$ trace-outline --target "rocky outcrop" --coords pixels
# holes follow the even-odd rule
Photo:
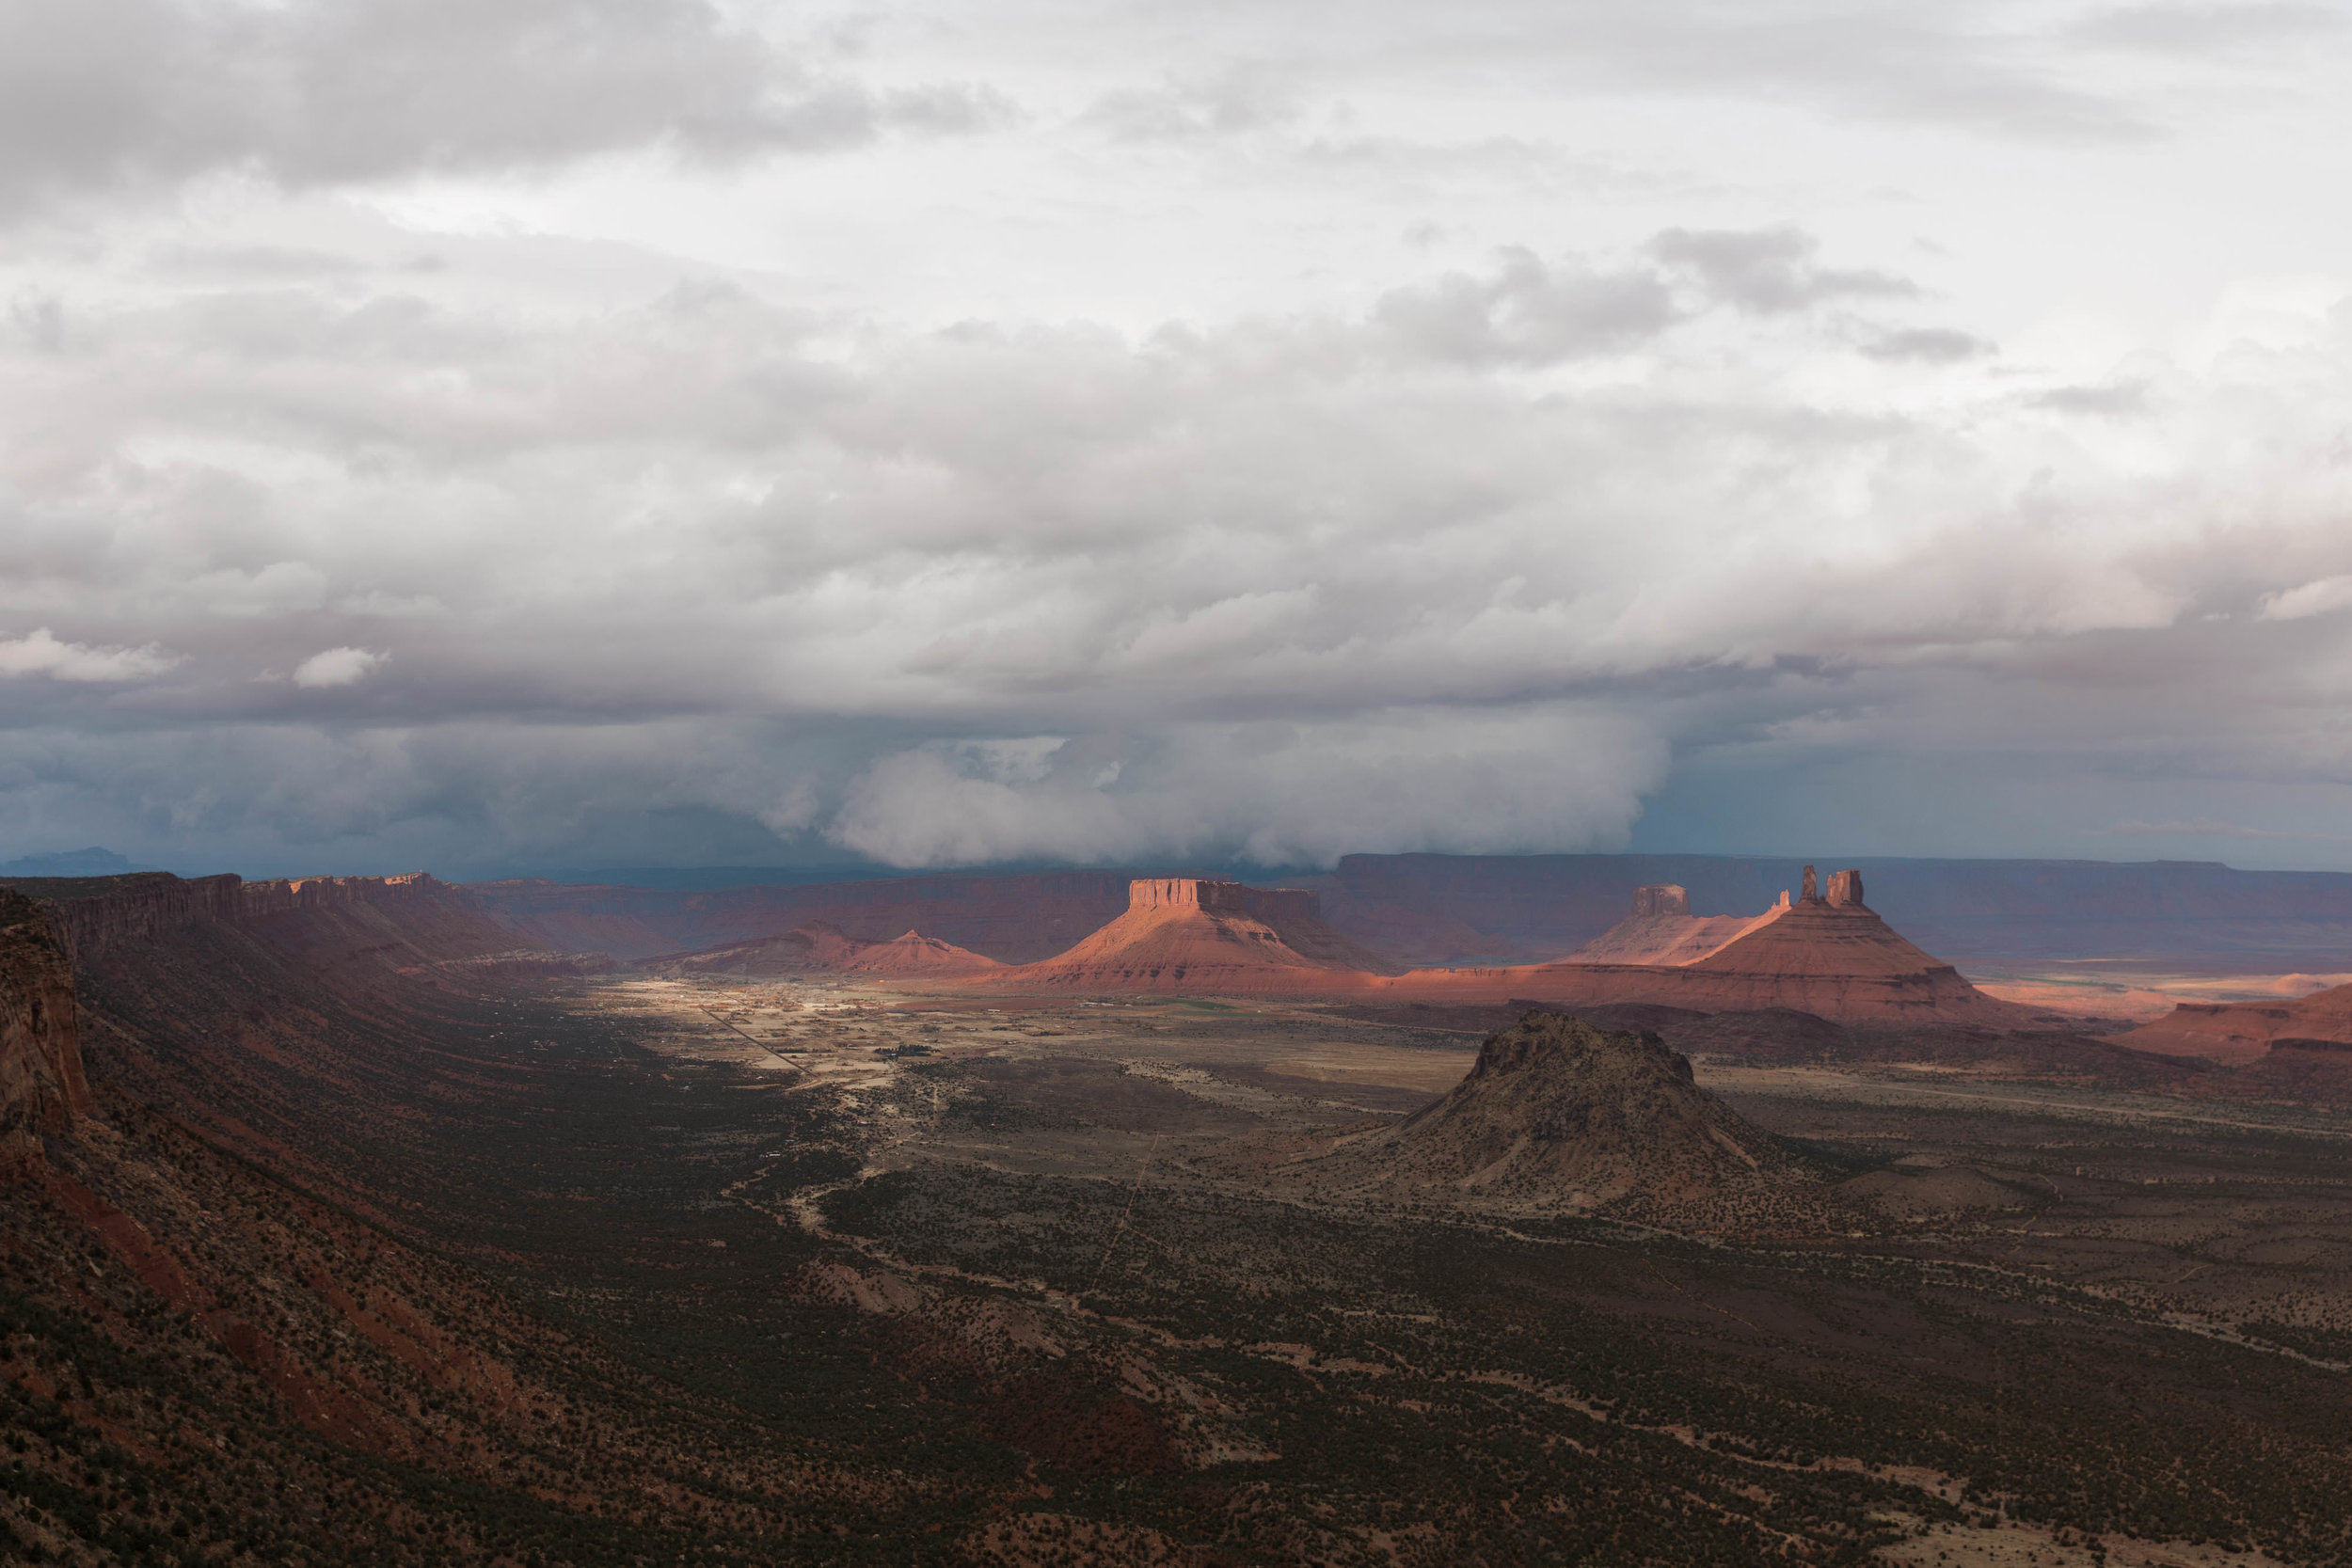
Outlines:
[[[1134,879],[1126,912],[1056,958],[1001,971],[994,982],[1023,989],[1098,990],[1184,990],[1216,992],[1345,992],[1397,968],[1323,924],[1315,895],[1298,890],[1262,890],[1234,882],[1191,878]]]
[[[0,1168],[18,1168],[38,1150],[38,1134],[60,1131],[89,1107],[78,1039],[76,1005],[71,966],[42,906],[12,891],[0,888]]]
[[[1804,1157],[1748,1122],[1695,1084],[1690,1062],[1648,1035],[1605,1031],[1565,1014],[1536,1011],[1486,1038],[1470,1073],[1442,1099],[1391,1128],[1348,1140],[1317,1163],[1317,1173],[1372,1192],[1423,1189],[1518,1205],[1576,1211],[1686,1212],[1734,1196],[1811,1185],[1819,1174]]]
[[[687,954],[665,956],[645,961],[647,969],[682,977],[699,975],[756,977],[827,973],[889,977],[933,978],[981,975],[1004,968],[994,960],[912,930],[885,942],[852,938],[828,923],[814,922],[787,932]]]

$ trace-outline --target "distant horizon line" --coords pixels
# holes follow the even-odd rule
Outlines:
[[[2352,877],[2352,871],[2315,867],[2239,867],[2221,861],[2179,859],[2117,860],[2045,855],[1927,855],[1674,850],[1468,852],[1436,850],[1351,851],[1327,866],[1165,861],[1104,862],[1014,861],[947,866],[900,867],[869,862],[536,866],[492,863],[437,870],[429,865],[405,864],[389,869],[241,870],[228,865],[198,870],[140,863],[101,846],[30,854],[0,862],[0,879],[91,878],[161,871],[188,879],[230,873],[253,881],[325,876],[383,876],[422,871],[456,884],[540,879],[563,885],[615,885],[675,891],[710,891],[733,886],[790,885],[926,878],[1109,873],[1214,878],[1258,885],[1295,879],[1331,878],[1350,861],[1383,860],[1519,861],[1646,861],[1859,867],[1902,864],[2171,867],[2262,876]]]

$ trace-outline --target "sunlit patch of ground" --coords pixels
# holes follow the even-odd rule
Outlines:
[[[1475,1050],[1468,1047],[1458,1053],[1400,1048],[1376,1044],[1343,1043],[1321,1047],[1307,1054],[1281,1057],[1265,1063],[1267,1072],[1330,1083],[1393,1086],[1440,1095],[1459,1083],[1475,1058]]]
[[[1924,1533],[1877,1553],[1880,1561],[1930,1568],[2283,1568],[2278,1560],[2258,1551],[2234,1553],[2214,1545],[2149,1542],[2120,1535],[2093,1536],[2074,1531],[2062,1532],[2063,1539],[2051,1531],[2004,1521],[1991,1527],[1947,1523],[1928,1526]]]

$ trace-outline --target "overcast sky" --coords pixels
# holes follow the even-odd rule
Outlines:
[[[2163,858],[2352,868],[2352,11],[2340,4],[2109,5],[1659,0],[704,5],[692,0],[9,0],[0,33],[0,857],[98,843],[180,870],[294,871],[876,861],[907,867],[1044,860],[1320,863],[1349,850],[1663,849]]]

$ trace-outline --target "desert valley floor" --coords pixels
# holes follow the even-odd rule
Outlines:
[[[1696,1051],[1695,1085],[1801,1157],[1836,1203],[1691,1221],[1333,1175],[1332,1148],[1384,1136],[1460,1082],[1516,1010],[1500,1005],[1192,995],[1022,996],[860,976],[558,973],[453,986],[412,965],[355,982],[352,955],[189,926],[162,953],[80,966],[89,1114],[1,1193],[0,1552],[67,1563],[1520,1563],[2315,1564],[2352,1561],[2352,1114],[2322,1104],[2116,1086],[2092,1074],[1840,1056],[1796,1062]]]

